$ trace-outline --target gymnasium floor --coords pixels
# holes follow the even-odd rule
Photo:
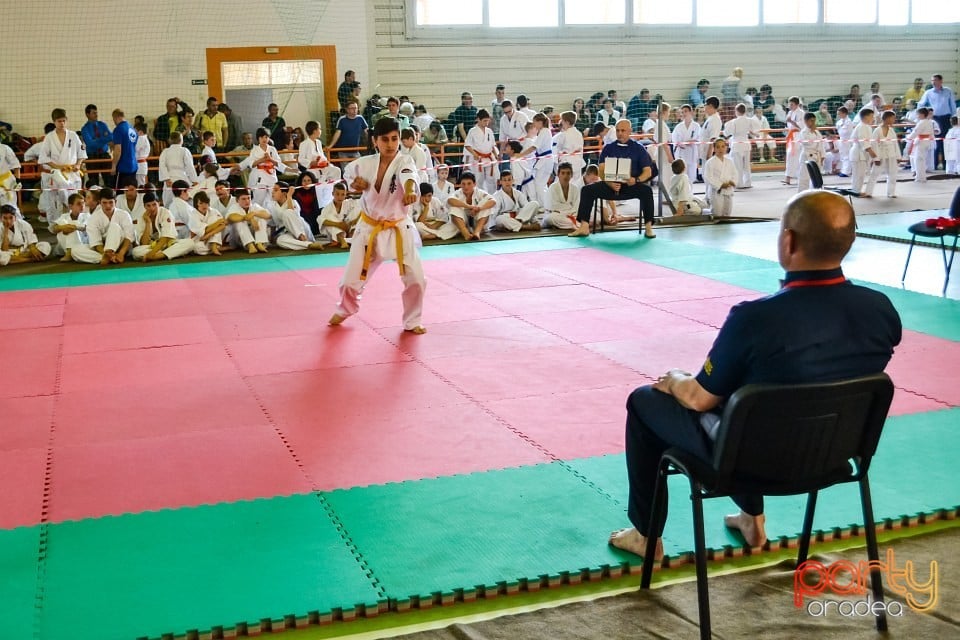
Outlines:
[[[394,265],[384,265],[365,293],[361,315],[335,330],[326,327],[345,255],[275,256],[254,261],[206,262],[1,278],[0,338],[7,365],[0,374],[0,588],[0,638],[152,638],[198,631],[200,637],[216,637],[380,616],[388,626],[442,605],[595,582],[629,573],[639,560],[605,545],[606,533],[625,524],[626,484],[622,456],[623,402],[629,390],[674,366],[697,370],[731,304],[776,290],[781,273],[774,261],[776,222],[663,230],[652,243],[631,232],[606,233],[583,240],[552,237],[424,248],[428,281],[427,336],[406,335],[399,326],[399,284]],[[890,529],[956,513],[960,493],[953,470],[960,399],[954,365],[960,356],[960,292],[955,282],[939,297],[943,271],[937,250],[917,249],[905,290],[898,285],[907,246],[901,243],[861,237],[846,264],[847,275],[889,294],[903,317],[906,335],[889,368],[898,390],[872,474],[876,516]],[[814,528],[844,539],[860,513],[855,488],[837,488],[821,499]],[[802,499],[775,499],[767,504],[772,553],[789,546],[800,526]],[[684,491],[673,491],[665,553],[682,562],[693,545]],[[745,563],[739,541],[719,524],[727,504],[707,506],[707,545]],[[880,214],[860,218],[863,227],[899,226]],[[916,221],[928,213],[888,215]],[[349,634],[349,623],[326,628]]]

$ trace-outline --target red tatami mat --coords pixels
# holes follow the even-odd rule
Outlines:
[[[697,372],[732,304],[759,296],[740,288],[593,249],[573,249],[424,261],[428,282],[423,318],[429,332],[421,337],[401,330],[401,283],[394,264],[384,264],[364,290],[360,313],[335,329],[326,325],[336,302],[342,268],[295,270],[0,294],[0,337],[4,366],[0,368],[0,485],[0,528],[36,524],[42,516],[45,488],[50,497],[47,518],[53,521],[417,479],[622,452],[626,396],[674,366]],[[960,388],[949,374],[960,355],[960,345],[908,331],[890,369],[898,388],[892,413],[913,413],[960,405]]]

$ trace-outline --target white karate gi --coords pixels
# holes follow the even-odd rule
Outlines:
[[[884,135],[882,124],[874,130],[873,136],[876,143],[875,148],[880,160],[880,165],[876,167],[877,179],[882,175],[886,175],[886,197],[894,197],[900,158],[900,150],[898,136],[895,128],[891,126]]]
[[[56,236],[57,242],[56,254],[62,255],[68,250],[72,250],[74,247],[87,244],[86,226],[90,216],[89,212],[81,211],[75,220],[69,212],[63,214],[54,222],[54,226],[60,226],[71,225],[75,226],[78,230],[69,233],[57,232]]]
[[[136,175],[138,187],[146,184],[148,173],[148,168],[147,159],[150,155],[151,151],[151,146],[149,138],[145,135],[139,133],[135,147],[135,154],[138,164]]]
[[[17,197],[16,190],[19,185],[16,177],[13,172],[21,167],[20,163],[12,149],[8,146],[0,144],[0,206],[7,204],[17,207]]]
[[[535,160],[533,168],[535,191],[537,195],[536,200],[541,201],[546,193],[548,181],[554,170],[554,164],[552,138],[549,128],[544,127],[537,135],[534,141],[534,145],[537,149],[534,153]]]
[[[190,202],[179,197],[175,197],[168,207],[173,216],[176,227],[177,235],[179,239],[187,239],[191,236],[189,226],[192,213],[194,209]]]
[[[573,126],[559,132],[555,137],[555,153],[557,165],[566,162],[571,164],[573,171],[572,183],[582,187],[583,172],[585,165],[583,150],[584,146],[582,133]]]
[[[676,125],[671,135],[671,140],[674,146],[674,157],[684,161],[686,168],[686,173],[691,181],[695,180],[697,175],[698,161],[700,157],[699,141],[701,127],[692,119],[688,125],[684,120]]]
[[[750,140],[759,136],[759,127],[756,119],[742,115],[727,122],[724,126],[724,135],[732,140],[730,144],[730,156],[736,166],[739,178],[737,186],[741,188],[747,188],[752,186],[751,173],[751,156],[752,148]]]
[[[922,183],[927,181],[929,155],[933,147],[935,132],[934,121],[928,118],[920,120],[906,137],[912,142],[910,158],[912,167],[915,173],[915,182]]]
[[[797,137],[804,127],[803,120],[804,111],[798,107],[787,112],[786,121],[787,140],[786,147],[786,161],[785,174],[786,178],[799,178],[799,174],[801,169],[801,146],[797,141]]]
[[[415,221],[416,227],[421,236],[431,235],[443,240],[448,240],[453,238],[460,233],[456,226],[452,221],[444,205],[439,202],[435,196],[431,200],[427,214],[427,219],[431,221],[439,221],[444,223],[435,229],[420,221],[420,218],[424,211],[423,205],[419,200],[411,207],[411,217]]]
[[[568,187],[568,191],[565,196],[560,182],[556,180],[548,188],[544,204],[545,214],[543,221],[544,226],[550,226],[558,229],[569,230],[576,229],[578,225],[577,217],[581,194],[579,187],[571,183]]]
[[[138,193],[133,206],[130,206],[127,201],[126,194],[121,192],[117,197],[115,201],[115,207],[130,214],[134,227],[136,238],[140,238],[143,232],[143,214],[145,209],[143,203],[143,194]]]
[[[503,143],[513,140],[519,141],[523,141],[525,137],[525,127],[529,120],[524,114],[515,109],[510,119],[505,114],[500,118],[499,141]]]
[[[757,127],[759,131],[758,137],[755,143],[756,147],[760,152],[761,160],[764,153],[763,149],[765,145],[767,152],[771,159],[775,159],[776,153],[776,142],[770,135],[769,131],[770,127],[769,120],[759,111],[755,111],[753,116],[757,123]]]
[[[236,199],[232,196],[229,196],[227,203],[223,203],[218,197],[211,197],[211,207],[216,209],[225,217],[230,210],[237,207]]]
[[[481,206],[492,200],[492,196],[478,187],[473,190],[472,198],[468,198],[460,188],[450,197],[475,206]],[[468,226],[472,226],[475,222],[473,215],[466,210],[460,207],[452,206],[448,201],[448,206],[449,214],[464,221]],[[496,212],[495,207],[491,207],[480,212],[479,217],[487,217],[488,219],[486,227],[488,228],[492,225],[493,217]]]
[[[320,235],[328,238],[332,242],[340,242],[341,238],[346,232],[342,229],[332,226],[324,226],[323,222],[345,222],[354,225],[360,216],[360,201],[355,199],[344,199],[338,212],[336,205],[332,202],[323,207],[317,219]]]
[[[508,195],[502,188],[495,192],[493,196],[497,203],[493,210],[497,212],[494,217],[495,226],[513,232],[519,232],[523,225],[534,220],[540,208],[539,204],[535,201],[529,201],[522,191],[513,186],[512,193]]]
[[[722,131],[722,122],[718,112],[706,118],[700,129],[700,158],[705,161],[708,157],[714,141],[719,137]]]
[[[687,173],[674,174],[669,187],[668,193],[672,203],[676,207],[680,202],[684,202],[684,206],[683,210],[677,210],[675,215],[694,214],[701,214],[706,203],[694,197],[691,182]]]
[[[153,251],[159,241],[173,241],[173,243],[161,251],[167,259],[174,259],[192,253],[196,247],[194,241],[188,238],[178,238],[178,231],[175,218],[171,211],[163,207],[159,207],[155,219],[152,223],[150,233],[150,243],[137,245],[131,251],[132,258],[140,260]]]
[[[515,187],[521,190],[528,199],[526,200],[541,203],[545,198],[545,194],[538,194],[536,190],[535,178],[532,168],[532,162],[529,156],[522,157],[513,157],[510,161],[510,169]]]
[[[136,241],[133,223],[129,213],[116,207],[109,218],[99,206],[91,215],[86,224],[86,229],[89,245],[77,245],[72,248],[72,257],[74,261],[83,263],[98,264],[103,256],[93,248],[99,246],[105,251],[117,251],[125,240],[133,245]]]
[[[402,144],[399,152],[411,158],[418,170],[417,179],[419,183],[429,182],[428,168],[429,164],[427,156],[419,145],[416,144],[410,148],[406,148]]]
[[[421,326],[422,306],[426,282],[419,254],[421,239],[403,201],[407,181],[417,182],[416,168],[410,158],[398,153],[384,172],[380,189],[375,188],[381,155],[379,153],[360,158],[350,163],[343,174],[350,184],[357,176],[369,183],[361,198],[361,209],[364,214],[356,225],[348,260],[340,285],[341,300],[334,313],[345,318],[359,312],[359,299],[367,279],[372,276],[384,260],[400,260],[397,250],[397,233],[402,251],[401,277],[404,287],[402,295],[404,329],[411,330]],[[363,274],[368,244],[372,244],[367,272]]]
[[[158,178],[163,184],[162,201],[164,206],[169,206],[174,198],[171,188],[174,181],[183,180],[191,186],[199,182],[190,151],[180,144],[172,144],[161,152],[159,159]]]
[[[30,245],[34,245],[44,257],[49,256],[52,250],[51,243],[39,241],[30,223],[21,219],[14,219],[13,229],[0,228],[0,234],[5,234],[9,241],[9,250],[5,251],[0,250],[0,266],[8,265],[12,258],[25,253]]]
[[[873,131],[871,126],[861,122],[854,129],[851,135],[851,146],[850,155],[852,174],[852,189],[862,194],[872,195],[876,180],[877,172],[874,168],[874,162],[867,150],[873,149]]]
[[[949,129],[944,138],[945,171],[949,174],[956,174],[960,173],[960,126],[954,126]]]
[[[814,161],[821,169],[825,153],[822,134],[816,130],[811,131],[806,127],[796,135],[797,144],[801,149],[801,165],[798,174],[798,193],[807,190],[810,186],[810,176],[806,166],[806,161]]]
[[[309,138],[300,143],[297,161],[299,166],[305,167],[312,176],[317,184],[318,205],[322,207],[332,201],[332,184],[342,179],[342,172],[339,166],[329,162],[323,150],[322,144],[319,138],[313,141]]]
[[[290,250],[300,251],[309,249],[312,242],[312,234],[309,227],[301,217],[299,205],[294,201],[294,208],[283,207],[281,210],[281,218],[282,230],[276,238],[276,243],[279,247]],[[303,236],[307,239],[301,240],[299,236]]]
[[[82,188],[82,178],[78,171],[64,171],[50,167],[49,163],[76,166],[88,157],[77,133],[67,130],[62,144],[55,129],[44,137],[38,161],[42,168],[41,182],[42,194],[37,206],[40,212],[58,215],[65,209],[68,197]]]
[[[193,252],[202,256],[210,254],[210,245],[214,244],[223,245],[223,232],[219,232],[212,235],[205,241],[201,239],[205,235],[207,227],[216,222],[223,219],[223,217],[219,210],[210,205],[206,214],[199,213],[201,212],[194,207],[191,212],[189,228],[191,236],[190,240],[193,242]]]
[[[228,228],[232,231],[228,235],[232,247],[247,247],[251,242],[265,245],[269,244],[269,220],[261,217],[256,218],[257,229],[253,231],[253,222],[243,221],[230,223],[229,218],[230,214],[239,214],[245,216],[252,212],[260,212],[269,214],[266,209],[251,201],[250,209],[245,210],[237,203],[223,216],[228,219]]]
[[[240,170],[250,170],[247,185],[251,192],[253,202],[262,207],[268,201],[272,187],[278,180],[278,174],[287,172],[288,168],[284,165],[276,149],[268,144],[266,149],[256,144],[251,150],[249,156],[239,164]]]
[[[491,192],[496,189],[499,176],[499,163],[494,153],[496,146],[496,140],[492,129],[488,128],[483,129],[478,125],[474,125],[467,133],[464,145],[463,163],[467,169],[474,173],[477,183],[477,187],[485,191]],[[471,153],[466,147],[472,147],[476,153]]]
[[[728,187],[721,188],[721,184],[732,181],[736,183],[738,179],[736,165],[729,156],[725,156],[721,162],[720,158],[714,154],[704,165],[703,177],[707,187],[706,195],[711,207],[712,214],[716,216],[729,216],[732,212],[732,203],[734,192],[734,187]]]
[[[447,207],[446,203],[449,197],[452,196],[455,191],[455,187],[450,181],[445,181],[442,185],[435,180],[432,184],[434,191],[434,200],[439,200],[445,209]]]
[[[853,134],[854,126],[852,120],[848,117],[843,118],[838,118],[835,123],[839,138],[838,152],[841,160],[840,173],[848,176],[852,174],[852,167],[851,152],[852,144],[851,139]]]

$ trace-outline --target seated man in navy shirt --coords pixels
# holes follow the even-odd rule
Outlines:
[[[568,235],[572,237],[584,237],[590,234],[589,221],[597,199],[622,201],[637,198],[639,199],[645,225],[645,236],[649,238],[655,237],[652,228],[655,211],[653,193],[649,181],[656,175],[654,164],[648,153],[640,143],[630,138],[632,131],[630,120],[622,119],[616,122],[616,141],[605,145],[601,152],[599,163],[599,172],[603,180],[582,187],[578,212],[578,228]],[[605,160],[608,158],[628,159],[630,163],[629,178],[625,181],[607,181],[605,174]]]
[[[648,530],[659,461],[664,451],[676,446],[709,462],[724,400],[740,387],[753,383],[791,384],[834,381],[883,371],[901,337],[901,319],[884,294],[846,281],[840,266],[855,237],[854,211],[846,199],[826,191],[807,191],[792,198],[784,211],[778,241],[778,258],[787,275],[779,293],[733,306],[702,367],[697,376],[672,368],[653,385],[637,388],[627,401],[626,458],[629,481],[628,515],[633,527],[611,533],[609,544],[643,556],[647,535],[657,535],[657,557],[662,556],[663,520]],[[762,495],[733,496],[741,512],[725,518],[726,527],[739,530],[750,546],[762,546],[766,540]]]

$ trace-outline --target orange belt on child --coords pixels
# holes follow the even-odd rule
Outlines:
[[[403,238],[397,227],[405,219],[389,220],[380,220],[369,217],[364,211],[360,213],[361,220],[373,227],[367,242],[363,263],[360,275],[360,280],[366,280],[369,268],[372,261],[372,254],[375,241],[378,234],[382,231],[393,229],[395,234],[396,250],[397,260],[399,267],[399,272],[401,276],[405,276],[405,271],[403,249]]]
[[[492,152],[484,154],[485,153],[475,152],[478,159],[478,166],[481,172],[487,172],[490,177],[493,177],[494,173],[494,163],[492,162],[494,156]],[[484,163],[479,160],[482,159],[488,159],[492,161],[485,167],[484,168]]]

